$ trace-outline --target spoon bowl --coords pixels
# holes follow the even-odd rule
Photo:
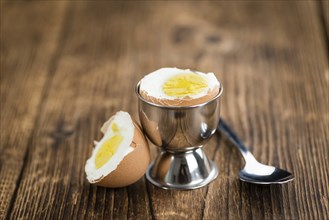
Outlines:
[[[285,170],[272,166],[262,164],[258,162],[252,167],[249,166],[251,165],[245,166],[241,171],[240,169],[239,176],[240,180],[246,182],[260,184],[280,184],[288,182],[293,180],[294,178],[293,174]]]

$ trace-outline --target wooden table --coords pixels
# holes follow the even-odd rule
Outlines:
[[[329,219],[329,95],[328,40],[329,24],[328,17],[329,1],[261,1],[211,2],[161,1],[157,2],[53,1],[21,2],[1,1],[1,134],[0,157],[0,219],[19,219],[179,219]],[[205,72],[214,72],[224,86],[222,105],[222,115],[261,162],[281,167],[294,173],[295,181],[284,185],[260,186],[239,182],[237,174],[244,164],[239,154],[225,137],[217,134],[205,148],[208,155],[214,160],[220,171],[218,178],[207,187],[190,191],[166,191],[153,186],[143,178],[135,184],[125,188],[107,189],[88,184],[84,171],[85,162],[91,153],[93,140],[101,138],[100,127],[105,120],[119,110],[127,111],[137,118],[137,99],[134,93],[135,85],[145,74],[165,66],[173,66],[196,69]],[[151,145],[152,157],[156,154],[156,147]]]

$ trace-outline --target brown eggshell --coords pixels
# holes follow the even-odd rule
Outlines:
[[[216,87],[210,90],[209,90],[207,94],[203,96],[198,98],[194,98],[194,99],[188,96],[182,98],[174,99],[161,99],[151,96],[148,95],[148,93],[142,90],[140,91],[140,95],[146,100],[153,103],[165,106],[191,106],[201,104],[206,102],[210,100],[216,96],[217,95],[218,95],[219,90],[219,86],[216,86]]]
[[[150,153],[148,143],[145,138],[139,125],[134,121],[133,122],[135,127],[133,141],[130,146],[136,148],[132,152],[125,156],[120,163],[117,168],[108,175],[103,178],[98,182],[95,183],[95,185],[112,188],[124,187],[134,183],[138,181],[145,173],[150,162]],[[105,130],[108,128],[104,128]]]

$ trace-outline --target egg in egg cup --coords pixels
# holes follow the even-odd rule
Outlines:
[[[136,86],[135,90],[138,98],[138,107],[141,124],[146,135],[152,143],[159,147],[160,151],[154,161],[150,164],[146,173],[146,178],[153,184],[164,189],[178,189],[183,190],[199,188],[206,185],[215,179],[218,175],[218,170],[214,163],[208,159],[202,148],[215,133],[220,117],[220,99],[223,89],[221,84],[212,73],[207,74],[189,70],[183,70],[175,68],[162,68],[145,76]]]

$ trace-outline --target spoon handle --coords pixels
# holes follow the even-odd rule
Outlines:
[[[220,121],[218,124],[217,130],[218,130],[226,135],[229,140],[237,147],[244,158],[245,161],[256,161],[256,160],[249,150],[248,150],[243,142],[238,138],[234,132],[226,123],[223,119],[220,119]]]

